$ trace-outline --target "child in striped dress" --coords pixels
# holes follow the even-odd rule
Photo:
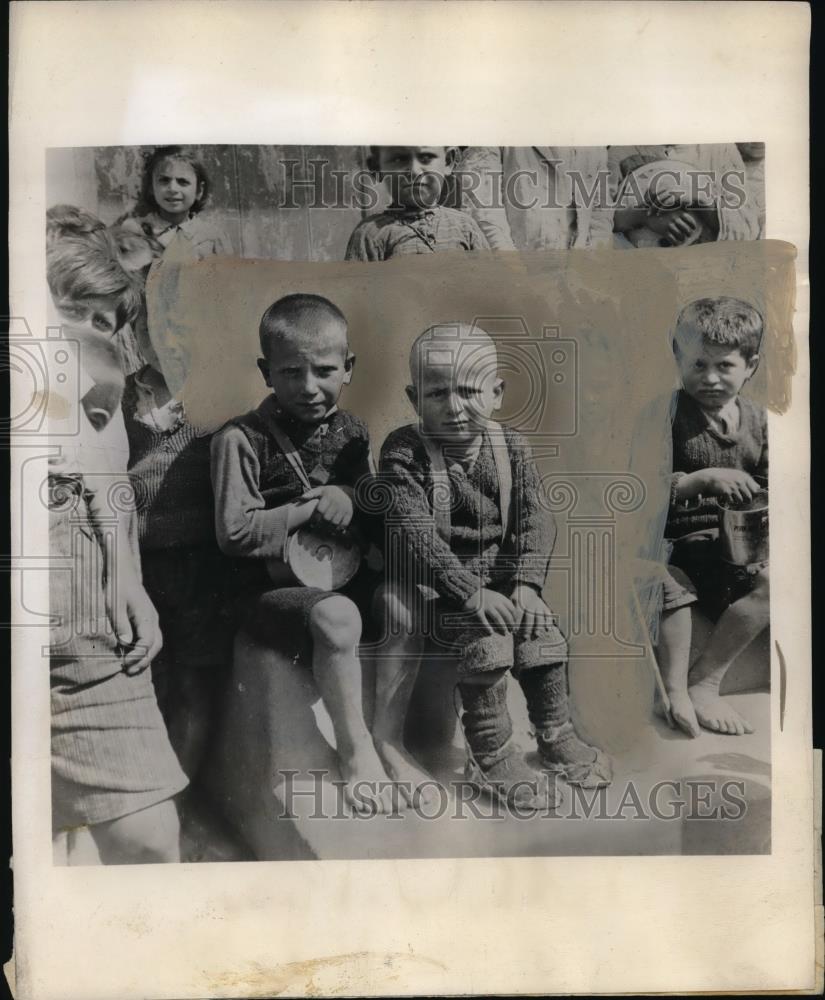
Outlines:
[[[114,334],[141,309],[142,282],[122,266],[115,241],[103,227],[77,228],[50,215],[46,275],[67,348],[77,351],[82,383],[79,393],[79,433],[49,463],[50,610],[53,620],[50,645],[51,714],[52,817],[54,833],[88,825],[103,863],[171,862],[179,860],[179,823],[174,798],[188,783],[172,750],[155,697],[149,666],[161,644],[157,615],[141,583],[140,561],[129,528],[130,512],[123,505],[127,445],[119,405],[123,382]]]

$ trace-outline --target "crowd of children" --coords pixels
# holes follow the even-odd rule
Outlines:
[[[375,786],[374,810],[393,809],[389,782],[411,790],[429,777],[404,744],[404,724],[425,645],[433,642],[456,662],[469,782],[509,803],[540,808],[555,802],[554,776],[591,789],[611,782],[611,764],[604,751],[585,742],[574,727],[568,687],[566,641],[543,594],[556,534],[527,440],[494,420],[503,396],[494,340],[480,328],[445,322],[423,332],[410,347],[410,399],[418,420],[389,434],[374,467],[367,426],[338,406],[339,394],[355,373],[345,317],[335,304],[317,295],[295,293],[273,303],[261,318],[259,369],[270,392],[256,409],[232,420],[213,437],[200,432],[168,387],[148,332],[144,291],[147,272],[176,238],[200,257],[232,250],[223,235],[200,217],[210,182],[197,158],[181,147],[163,147],[148,156],[139,206],[110,228],[83,210],[57,205],[47,218],[48,280],[53,302],[85,374],[82,435],[49,471],[52,555],[70,553],[72,525],[82,511],[86,573],[81,584],[100,596],[98,619],[83,621],[61,574],[52,573],[52,755],[54,828],[89,825],[104,861],[176,861],[183,789],[196,779],[229,675],[232,638],[239,629],[310,670],[331,719],[349,805],[358,810],[355,784]],[[659,655],[673,719],[687,732],[745,733],[752,727],[719,697],[719,685],[733,658],[768,623],[767,565],[753,565],[726,576],[719,567],[717,497],[749,498],[768,481],[765,413],[738,394],[756,368],[763,320],[750,304],[723,297],[690,303],[677,322],[673,347],[682,385],[674,410],[671,509],[672,566],[664,587]],[[363,220],[350,237],[347,258],[368,261],[445,249],[479,250],[502,245],[501,222],[444,206],[445,192],[460,153],[445,147],[373,147],[371,165],[393,195],[387,212]],[[362,509],[363,489],[378,476],[387,484],[403,571],[390,578],[366,559],[343,587],[302,586],[289,565],[297,540],[314,534],[367,551],[385,543],[385,526]],[[597,245],[614,224],[575,204],[546,222],[566,245]],[[509,673],[521,687],[537,744],[540,772],[527,762],[515,739],[506,697]],[[115,542],[97,524],[108,486],[128,472],[136,511],[119,513]],[[690,606],[699,599],[719,620],[698,662],[689,665]],[[360,642],[378,640],[374,718],[364,719]],[[681,202],[658,233],[685,239],[708,220]],[[513,150],[463,152],[473,170],[494,156],[507,165]],[[660,153],[623,156],[617,169],[626,173]]]

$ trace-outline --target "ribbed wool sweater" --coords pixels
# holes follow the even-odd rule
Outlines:
[[[716,468],[740,469],[767,482],[768,474],[768,440],[766,412],[764,408],[741,396],[737,398],[740,417],[739,427],[734,433],[724,434],[709,425],[708,420],[701,408],[684,390],[679,390],[672,428],[673,473],[692,473],[703,469]],[[716,498],[702,498],[687,504],[683,503],[670,506],[666,535],[670,538],[677,538],[692,531],[718,526],[719,515]]]
[[[504,431],[512,472],[510,531],[502,546],[501,502],[493,449],[487,436],[472,466],[466,470],[445,455],[451,491],[450,543],[436,533],[431,503],[432,479],[431,464],[425,445],[413,424],[392,432],[382,446],[379,468],[380,477],[389,483],[392,493],[390,516],[395,523],[407,555],[431,588],[458,608],[483,585],[494,583],[525,583],[541,589],[545,581],[557,530],[551,513],[541,505],[542,485],[526,439],[507,427]]]

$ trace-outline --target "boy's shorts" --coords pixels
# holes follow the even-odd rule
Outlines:
[[[372,574],[362,570],[347,586],[338,591],[328,591],[317,588],[302,586],[275,587],[240,598],[238,620],[241,628],[257,641],[277,650],[294,662],[312,666],[312,642],[309,630],[310,614],[316,605],[327,598],[341,596],[349,598],[357,607],[361,617],[362,631],[369,634],[370,606],[376,583]]]
[[[674,541],[671,557],[671,573],[676,568],[682,570],[694,585],[701,609],[714,621],[733,603],[752,591],[756,577],[769,566],[768,560],[744,566],[733,565],[722,559],[719,544],[719,532],[717,528],[710,528],[688,534]]]
[[[557,624],[544,628],[536,638],[527,637],[521,630],[504,634],[496,632],[491,634],[471,615],[456,609],[440,597],[433,588],[419,584],[415,589],[417,596],[413,607],[409,590],[402,595],[398,589],[395,593],[409,610],[418,633],[425,635],[437,650],[456,659],[459,678],[491,671],[510,669],[516,674],[523,670],[554,663],[566,662],[568,658],[567,642]],[[504,591],[508,588],[495,586],[489,588]]]
[[[696,603],[698,599],[696,589],[688,576],[677,567],[671,565],[663,577],[663,594],[662,611],[672,611]]]

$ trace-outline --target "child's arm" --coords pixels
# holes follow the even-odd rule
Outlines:
[[[162,640],[157,613],[143,586],[135,520],[136,512],[131,506],[125,510],[121,503],[124,493],[128,496],[131,491],[125,465],[107,445],[104,428],[89,437],[88,445],[82,449],[84,499],[102,556],[104,597],[106,612],[121,650],[123,671],[131,675],[138,674],[148,667],[161,648]]]
[[[287,504],[267,510],[259,488],[260,467],[257,456],[245,433],[238,427],[231,424],[214,436],[211,447],[211,469],[215,503],[215,520],[217,540],[221,551],[230,556],[261,558],[282,558],[288,535],[311,517],[317,503]]]
[[[461,194],[461,209],[471,216],[484,236],[490,249],[515,250],[506,211],[502,202],[501,190],[503,167],[500,147],[470,147],[464,153],[455,170]]]
[[[546,502],[544,489],[529,446],[522,436],[510,431],[508,444],[514,459],[513,538],[517,562],[511,598],[516,611],[517,622],[527,636],[535,638],[556,623],[555,615],[541,597],[556,536],[556,527],[553,515],[542,505]]]
[[[344,260],[371,261],[383,260],[380,248],[372,235],[369,220],[364,220],[356,226],[349,239]]]
[[[540,593],[544,586],[556,537],[556,525],[553,516],[545,505],[545,492],[530,447],[521,435],[510,431],[508,445],[513,456],[514,492],[511,517],[514,536],[514,549],[517,561],[515,576],[518,584],[532,587]]]
[[[706,468],[689,474],[675,473],[673,477],[671,496],[674,503],[690,501],[702,497],[714,497],[737,501],[750,500],[760,489],[759,484],[745,470],[730,468]]]

